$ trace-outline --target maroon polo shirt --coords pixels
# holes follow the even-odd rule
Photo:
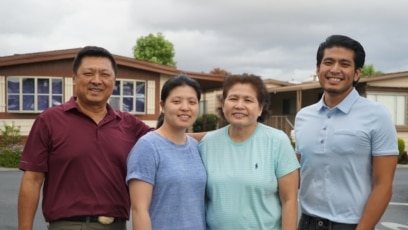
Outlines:
[[[50,108],[39,115],[34,123],[24,149],[20,166],[21,170],[28,171],[45,172],[45,179],[43,190],[43,200],[42,207],[44,216],[47,222],[74,216],[93,216],[102,215],[129,219],[130,202],[127,187],[125,182],[126,172],[126,163],[128,154],[137,140],[152,129],[144,123],[131,114],[114,110],[108,105],[108,112],[104,119],[98,124],[80,111],[75,102],[75,98],[71,97],[70,101],[58,107]]]

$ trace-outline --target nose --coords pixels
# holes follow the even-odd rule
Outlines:
[[[241,99],[237,101],[234,107],[237,108],[243,108],[243,100]]]
[[[184,111],[189,110],[190,109],[189,105],[190,106],[188,102],[189,101],[183,101],[181,104],[181,105],[180,109]]]
[[[340,72],[340,64],[336,62],[331,68],[330,71],[334,73],[336,73]]]
[[[92,77],[91,82],[91,83],[96,84],[100,84],[102,82],[101,77],[99,73],[94,73],[96,74]]]

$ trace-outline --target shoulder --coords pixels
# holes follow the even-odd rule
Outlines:
[[[220,128],[216,130],[207,132],[207,134],[202,138],[201,142],[206,142],[211,140],[218,139],[226,134],[228,127],[229,126],[225,126],[225,127]]]
[[[270,126],[268,126],[262,123],[259,123],[257,129],[257,136],[264,136],[276,138],[285,138],[287,135],[281,130],[274,128]]]
[[[186,135],[187,137],[188,142],[187,140],[187,142],[188,144],[197,146],[198,145],[198,141],[194,138],[188,135]]]
[[[390,111],[384,106],[384,105],[372,100],[368,99],[364,97],[359,97],[356,104],[355,109],[360,112],[366,114],[371,117],[376,117],[380,119],[391,117]]]
[[[304,107],[300,109],[298,113],[297,112],[296,116],[303,115],[305,113],[309,113],[313,111],[318,111],[321,106],[322,106],[320,102],[310,105]]]

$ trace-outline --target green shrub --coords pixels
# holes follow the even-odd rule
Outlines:
[[[21,157],[23,146],[21,142],[20,127],[15,126],[14,123],[8,124],[4,123],[4,127],[1,129],[1,133],[0,156],[0,166],[5,167],[18,167]]]
[[[217,115],[211,114],[203,114],[203,115],[197,118],[193,125],[193,132],[201,132],[214,130],[217,128],[217,124],[219,119]]]
[[[405,142],[402,138],[398,138],[398,151],[399,149],[398,163],[408,163],[407,154],[407,152],[405,150]]]
[[[8,168],[17,168],[19,165],[21,158],[21,151],[19,150],[3,150],[3,151],[0,155],[0,166]]]

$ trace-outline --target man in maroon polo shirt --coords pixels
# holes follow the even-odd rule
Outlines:
[[[106,229],[121,230],[126,229],[126,221],[129,217],[129,199],[127,187],[125,181],[127,156],[137,139],[153,129],[129,113],[114,111],[107,102],[112,93],[115,82],[117,71],[116,61],[109,51],[99,47],[89,46],[79,51],[73,63],[73,78],[75,86],[75,96],[61,106],[51,108],[43,112],[36,118],[26,143],[19,168],[24,171],[21,182],[18,200],[18,224],[20,230],[32,229],[35,215],[39,201],[41,187],[43,187],[43,199],[42,208],[45,219],[49,224],[49,229]]]

